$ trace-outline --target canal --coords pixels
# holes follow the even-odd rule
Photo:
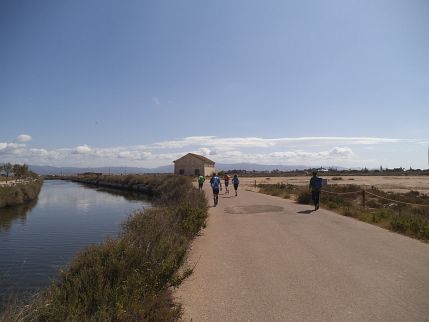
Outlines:
[[[102,189],[71,182],[58,180],[51,180],[44,183],[37,201],[23,206],[0,209],[0,312],[5,305],[35,293],[38,289],[49,285],[58,273],[59,268],[70,262],[78,251],[92,244],[101,242],[108,237],[116,238],[121,228],[121,224],[134,210],[150,207],[150,203],[144,196],[135,193]]]

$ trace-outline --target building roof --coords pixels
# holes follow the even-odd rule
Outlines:
[[[215,164],[215,162],[203,156],[197,154],[191,153],[189,153],[185,155],[178,159],[172,162],[175,162],[189,155],[198,159],[205,162],[206,163]]]

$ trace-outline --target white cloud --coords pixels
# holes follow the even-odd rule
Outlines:
[[[92,150],[88,145],[84,144],[84,145],[76,147],[74,151],[75,154],[88,154],[92,152]]]
[[[0,159],[5,162],[23,162],[31,164],[46,164],[60,166],[106,166],[119,165],[153,167],[169,164],[186,153],[191,152],[204,155],[219,163],[238,163],[245,162],[250,163],[273,164],[333,165],[344,166],[361,163],[364,161],[363,157],[355,154],[354,147],[360,145],[365,149],[356,149],[363,153],[372,153],[371,159],[377,159],[376,155],[378,148],[371,151],[364,148],[377,144],[403,144],[417,143],[421,141],[388,138],[346,137],[320,137],[278,138],[267,139],[254,137],[234,138],[221,138],[213,136],[194,136],[174,140],[157,142],[146,145],[99,148],[85,144],[72,148],[51,149],[37,148],[28,148],[24,143],[0,143]],[[364,160],[369,160],[367,155]]]
[[[267,139],[254,137],[236,138],[221,138],[213,136],[193,136],[180,139],[155,143],[150,146],[163,149],[183,148],[189,146],[204,146],[209,148],[213,147],[220,150],[224,150],[240,148],[264,148],[290,146],[303,145],[309,146],[338,145],[370,145],[387,143],[416,142],[416,140],[408,139],[383,138],[361,137],[308,137],[286,138],[279,138]]]
[[[213,136],[195,136],[193,137],[189,137],[182,139],[168,141],[164,141],[151,144],[151,147],[155,148],[166,149],[182,148],[188,146],[205,145],[209,145],[208,143],[215,139],[217,137]]]
[[[16,141],[21,142],[27,142],[32,140],[32,137],[30,135],[24,134],[22,134],[16,137]]]
[[[354,156],[354,154],[350,147],[334,147],[333,149],[329,151],[328,155],[331,157],[336,158],[350,158]]]
[[[25,144],[13,143],[0,143],[0,155],[12,154],[16,155],[22,153],[24,150],[25,152]]]
[[[123,159],[136,160],[145,160],[151,157],[153,153],[141,151],[132,150],[130,151],[121,151],[117,153],[118,157]]]
[[[214,150],[207,148],[203,147],[198,150],[197,154],[205,155],[206,156],[210,156],[217,155],[217,152]]]
[[[29,149],[30,154],[34,156],[47,157],[49,156],[49,152],[45,149],[39,149],[33,148],[35,149]]]

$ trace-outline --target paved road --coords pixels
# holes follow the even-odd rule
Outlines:
[[[210,209],[208,226],[193,244],[189,261],[196,265],[194,273],[176,293],[177,299],[185,305],[184,321],[321,321],[429,321],[429,245],[374,226],[321,209],[316,212],[308,212],[311,207],[294,203],[288,200],[247,191],[240,191],[238,197],[221,195],[218,207]]]

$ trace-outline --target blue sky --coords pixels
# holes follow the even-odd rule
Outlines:
[[[429,2],[425,0],[351,1],[110,1],[24,1],[2,0],[0,4],[0,161],[69,166],[125,165],[151,167],[168,164],[186,152],[201,153],[221,163],[250,162],[273,164],[335,165],[350,167],[428,167],[427,151],[429,140]]]

